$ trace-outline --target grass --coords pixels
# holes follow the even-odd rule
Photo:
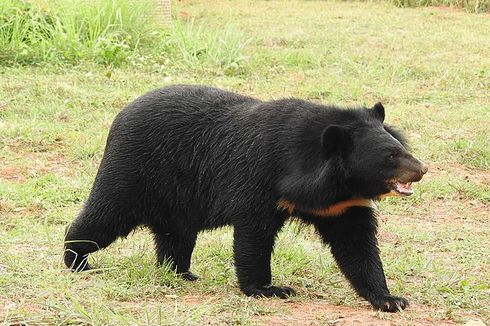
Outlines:
[[[488,48],[490,23],[486,16],[430,8],[402,9],[383,3],[358,3],[291,0],[287,3],[272,1],[196,1],[177,3],[175,14],[190,21],[178,21],[174,27],[159,31],[156,50],[138,46],[138,59],[132,60],[134,51],[125,52],[126,59],[119,64],[98,64],[94,57],[69,62],[38,59],[14,65],[3,60],[0,66],[0,287],[0,320],[5,324],[109,324],[215,324],[334,323],[340,313],[346,321],[350,313],[363,313],[374,325],[389,321],[403,325],[465,322],[470,319],[489,320],[489,269],[490,157],[488,125],[490,120],[490,52]],[[115,114],[135,97],[155,87],[182,82],[214,85],[266,99],[290,96],[343,105],[372,104],[379,100],[386,104],[388,122],[400,126],[409,137],[415,155],[430,165],[430,172],[417,187],[413,197],[380,202],[380,239],[382,255],[391,291],[409,298],[412,306],[402,314],[371,313],[366,303],[355,296],[328,253],[311,230],[290,223],[279,236],[272,266],[274,283],[294,286],[300,295],[287,301],[249,299],[240,294],[236,284],[231,250],[232,234],[229,228],[201,234],[193,258],[193,269],[202,279],[191,285],[156,267],[151,238],[146,230],[140,230],[91,257],[94,264],[101,269],[90,273],[74,274],[65,272],[61,260],[64,227],[74,218],[88,194],[100,161],[108,129]]]
[[[485,13],[490,11],[490,1],[486,0],[392,0],[393,4],[400,7],[409,7],[432,6],[437,6],[457,8],[464,8],[466,11],[476,13]]]
[[[36,2],[27,2],[19,0],[7,0],[2,2],[0,9],[0,44],[2,49],[0,56],[4,61],[25,64],[53,62],[60,63],[74,63],[84,59],[100,61],[102,63],[120,65],[130,52],[136,52],[140,45],[149,43],[152,23],[146,14],[148,9],[126,0],[100,1],[56,1],[48,5],[43,6]]]
[[[241,51],[246,42],[241,39],[241,34],[229,27],[219,30],[209,31],[202,25],[196,26],[191,22],[177,22],[170,27],[158,22],[157,16],[149,14],[153,8],[148,7],[150,3],[127,0],[84,0],[80,1],[60,0],[44,3],[39,1],[5,0],[0,5],[0,65],[56,65],[61,66],[94,63],[116,67],[123,65],[162,67],[160,66],[184,67],[200,65],[227,73],[234,73],[241,69],[240,65],[244,60]]]

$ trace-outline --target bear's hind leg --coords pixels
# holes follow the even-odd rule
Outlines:
[[[120,215],[111,214],[110,219],[106,216],[101,216],[98,214],[92,214],[85,208],[75,220],[72,224],[67,227],[64,244],[65,248],[64,253],[64,261],[67,267],[73,271],[82,271],[89,270],[90,267],[87,261],[89,254],[109,246],[113,242],[119,237],[128,235],[137,225],[128,217]]]
[[[159,265],[166,263],[170,263],[175,272],[180,275],[184,279],[190,281],[198,280],[197,276],[190,272],[191,257],[196,242],[197,234],[192,233],[185,236],[178,234],[179,233],[165,231],[160,228],[152,228],[156,247],[157,259]]]

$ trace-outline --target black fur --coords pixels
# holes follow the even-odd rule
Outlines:
[[[190,280],[197,278],[189,271],[191,256],[198,232],[230,224],[234,226],[234,256],[240,288],[246,295],[287,297],[295,292],[291,288],[271,286],[270,261],[276,235],[290,215],[286,210],[277,208],[278,201],[282,199],[295,204],[294,215],[314,225],[325,243],[329,245],[338,264],[358,294],[370,301],[374,307],[388,311],[406,308],[407,300],[389,296],[376,242],[376,222],[373,210],[366,207],[352,207],[338,217],[318,217],[308,213],[308,209],[323,208],[353,197],[374,198],[390,190],[387,181],[398,174],[403,160],[409,160],[414,167],[418,164],[407,152],[400,134],[383,124],[384,108],[378,103],[372,111],[365,108],[343,109],[292,99],[265,102],[217,89],[198,86],[172,86],[151,92],[135,100],[116,117],[111,129],[103,158],[90,195],[82,211],[67,231],[64,257],[66,265],[74,270],[88,270],[87,255],[107,246],[117,238],[127,236],[136,226],[145,225],[154,233],[158,262],[171,261],[177,273]]]

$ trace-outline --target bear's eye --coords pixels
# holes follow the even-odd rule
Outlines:
[[[389,159],[394,159],[398,156],[397,155],[396,153],[392,153],[389,155]]]

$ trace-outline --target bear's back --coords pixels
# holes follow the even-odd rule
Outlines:
[[[165,115],[171,117],[178,117],[183,115],[189,119],[193,118],[219,116],[225,115],[229,112],[239,110],[244,107],[260,103],[262,101],[249,97],[212,87],[195,85],[175,85],[167,87],[154,90],[138,98],[134,101],[124,110],[134,115],[146,115],[146,117],[157,118],[161,115]]]
[[[262,128],[257,128],[261,121],[253,112],[258,111],[262,101],[252,98],[209,87],[178,85],[155,90],[138,98],[121,111],[113,122],[109,136],[102,166],[127,166],[125,179],[131,178],[146,191],[146,197],[158,196],[158,201],[169,203],[173,208],[184,203],[187,210],[196,209],[193,213],[217,217],[223,215],[219,212],[225,207],[232,208],[223,203],[229,199],[222,190],[227,189],[232,193],[250,192],[250,189],[265,188],[258,185],[266,181],[268,175],[272,174],[270,170],[271,153],[264,144]]]

